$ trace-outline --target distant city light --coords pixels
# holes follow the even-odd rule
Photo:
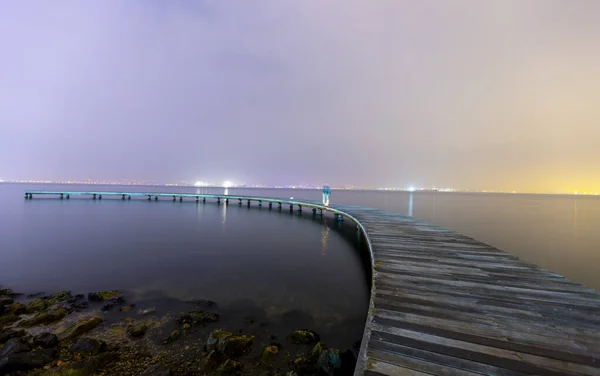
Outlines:
[[[233,183],[230,181],[227,180],[223,182],[223,187],[228,188],[233,186]]]
[[[410,186],[406,189],[410,192],[415,192],[416,189],[414,188],[416,187]]]
[[[209,185],[210,184],[200,181],[196,181],[194,184],[195,187],[204,187]]]

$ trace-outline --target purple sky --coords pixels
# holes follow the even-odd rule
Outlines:
[[[418,186],[545,191],[600,190],[600,0],[344,1],[27,1],[4,1],[0,8],[0,179],[145,179],[157,181],[202,180],[259,183],[295,183]]]

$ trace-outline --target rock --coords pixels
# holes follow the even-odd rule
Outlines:
[[[137,312],[137,314],[142,315],[148,315],[156,312],[156,309],[154,308],[148,308],[146,309],[139,309]]]
[[[143,336],[146,332],[148,326],[144,323],[134,323],[127,328],[127,333],[132,337],[139,337]]]
[[[0,327],[11,325],[20,319],[19,317],[13,314],[7,314],[9,315],[0,316]]]
[[[0,334],[0,344],[2,344],[6,343],[9,339],[13,338],[24,337],[26,333],[23,329],[19,330],[7,329],[8,330],[1,331]]]
[[[101,309],[101,311],[106,312],[113,309],[115,306],[124,304],[125,302],[124,298],[123,298],[119,296],[119,297],[112,298],[104,301],[108,304],[105,304]]]
[[[78,302],[81,300],[85,299],[85,298],[84,294],[77,294],[71,297],[71,298],[67,300],[68,303],[73,304]]]
[[[57,306],[65,310],[69,314],[73,312],[74,310],[74,308],[70,303],[66,302],[62,302]]]
[[[39,313],[30,319],[26,319],[20,322],[19,326],[27,328],[39,325],[46,325],[60,320],[65,317],[68,313],[66,310],[60,307],[55,307],[45,312]]]
[[[24,314],[28,311],[27,310],[26,306],[20,303],[14,303],[8,307],[8,312],[13,313],[11,314],[18,315]]]
[[[119,310],[121,312],[125,312],[123,313],[130,312],[135,306],[135,304],[130,304],[132,305],[123,306],[125,307],[120,307]]]
[[[88,299],[93,302],[98,302],[107,301],[115,298],[120,297],[120,291],[116,290],[115,291],[93,292],[88,294]]]
[[[307,357],[301,356],[293,360],[290,366],[296,372],[301,375],[310,375],[317,374],[316,369],[315,362]]]
[[[205,324],[219,321],[219,317],[216,313],[201,311],[193,311],[182,314],[178,322],[184,324]]]
[[[11,289],[5,288],[7,289],[0,289],[0,297],[4,297],[13,298],[20,296],[22,294],[16,293]]]
[[[79,337],[81,335],[90,331],[100,324],[103,320],[99,317],[92,317],[87,319],[81,320],[71,327],[63,330],[56,333],[60,341],[69,340]]]
[[[304,329],[300,330],[296,330],[291,333],[289,337],[292,343],[296,344],[307,345],[312,345],[318,343],[320,338],[318,334],[311,330]]]
[[[106,352],[97,355],[85,358],[81,360],[68,365],[68,367],[71,371],[66,375],[72,376],[71,375],[75,376],[94,375],[99,373],[98,371],[105,367],[110,363],[114,361],[119,359],[118,354],[113,352]]]
[[[30,351],[31,347],[27,340],[24,338],[10,338],[4,345],[0,350],[0,358],[6,357],[13,354]]]
[[[88,308],[89,304],[87,301],[83,301],[85,302],[75,303],[71,303],[71,307],[76,311],[78,311],[78,312],[87,308]]]
[[[219,341],[217,348],[220,352],[230,357],[240,357],[249,353],[250,353],[253,342],[251,338],[244,335],[233,335],[225,338],[221,341]]]
[[[298,376],[298,374],[294,371],[290,371],[286,373],[285,372],[285,376]]]
[[[277,346],[273,345],[268,345],[270,346],[266,346],[263,348],[262,355],[263,359],[269,359],[274,357],[278,355],[279,351],[279,349]]]
[[[96,355],[100,353],[105,351],[107,347],[106,343],[104,341],[91,338],[80,338],[69,347],[69,351],[83,355]]]
[[[222,342],[227,338],[233,335],[231,332],[224,331],[219,329],[217,329],[210,334],[207,340],[206,345],[207,351],[209,351],[216,350],[221,342]]]
[[[32,352],[22,352],[10,355],[1,359],[0,362],[0,374],[18,371],[25,371],[37,368],[40,368],[49,363],[56,357],[58,350],[56,349],[38,349]]]
[[[327,375],[333,376],[336,370],[338,370],[341,366],[341,361],[340,354],[339,350],[335,349],[329,349],[322,351],[317,361],[318,365],[320,371]]]
[[[218,368],[221,363],[223,359],[222,355],[216,350],[211,350],[205,357],[201,359],[199,365],[199,369],[205,374],[210,374]]]
[[[30,313],[40,312],[46,310],[47,308],[69,300],[72,298],[71,291],[63,291],[61,292],[55,293],[45,297],[40,297],[35,299],[27,304],[27,312]]]
[[[37,292],[39,293],[34,293],[26,295],[27,298],[35,298],[45,295],[45,293],[43,292]]]
[[[325,344],[321,342],[319,342],[309,351],[308,356],[312,359],[317,360],[323,351],[325,351],[327,348]]]
[[[169,369],[157,364],[156,364],[149,367],[145,370],[142,372],[141,376],[170,376],[171,374],[170,370]]]
[[[13,304],[14,300],[12,298],[4,297],[0,297],[0,306],[5,306]]]
[[[218,368],[216,374],[219,376],[230,376],[241,375],[243,367],[241,363],[234,360],[228,359],[227,361]]]
[[[180,337],[180,331],[178,330],[173,330],[169,335],[164,341],[164,344],[168,344],[171,343]]]
[[[41,333],[37,335],[33,338],[33,346],[35,347],[50,348],[56,347],[58,344],[58,337],[54,334],[47,332],[43,333]]]

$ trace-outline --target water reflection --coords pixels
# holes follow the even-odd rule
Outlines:
[[[409,195],[408,212],[408,216],[413,216],[413,195],[412,191]]]
[[[326,257],[327,253],[327,248],[329,235],[330,229],[326,224],[321,232],[321,255]]]

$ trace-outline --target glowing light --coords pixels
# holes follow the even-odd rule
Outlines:
[[[233,186],[233,183],[230,181],[227,180],[223,182],[223,187],[228,188]]]
[[[416,189],[414,188],[416,187],[410,186],[406,189],[410,192],[415,192]]]
[[[196,181],[194,184],[195,187],[200,187],[207,186],[207,183],[200,181]]]

